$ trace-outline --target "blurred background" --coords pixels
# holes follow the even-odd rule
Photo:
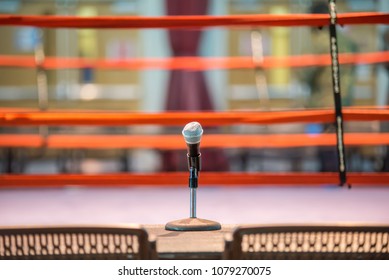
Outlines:
[[[93,68],[44,70],[30,68],[0,67],[0,107],[20,108],[124,111],[139,112],[187,111],[284,110],[333,106],[330,67],[249,69],[231,70],[216,69],[202,72],[183,70],[172,71],[160,69],[134,70],[114,70]],[[178,56],[227,57],[261,56],[282,57],[307,54],[329,54],[328,30],[308,27],[214,28],[198,30],[132,29],[41,29],[29,27],[0,27],[0,55],[36,56],[43,52],[46,57],[59,57],[103,59],[117,61],[141,58],[165,58]],[[229,0],[180,1],[148,0],[0,0],[0,14],[24,15],[132,16],[155,16],[197,14],[220,15],[318,13],[327,13],[317,1],[297,0]],[[177,171],[186,169],[186,156],[184,151],[131,150],[115,149],[35,149],[2,147],[0,153],[0,169],[2,173],[89,173]],[[236,149],[203,151],[204,170],[255,171],[337,171],[335,148],[308,147],[279,149]],[[388,64],[358,64],[341,67],[341,83],[344,106],[367,106],[388,105]],[[389,49],[388,27],[379,25],[352,25],[338,28],[340,52],[353,53],[377,52]],[[158,126],[92,127],[44,127],[47,134],[180,134],[183,128]],[[285,124],[264,126],[232,126],[215,129],[205,129],[205,133],[263,134],[312,133],[332,132],[330,125]],[[347,148],[350,171],[387,171],[387,148],[383,146]],[[373,11],[389,12],[389,2],[382,0],[337,0],[338,13]],[[374,132],[387,131],[386,124],[375,122],[347,123],[345,129],[350,132]],[[0,134],[42,133],[42,127],[0,127]],[[46,78],[45,85],[38,84],[40,74]],[[260,54],[255,54],[255,44],[260,46]]]

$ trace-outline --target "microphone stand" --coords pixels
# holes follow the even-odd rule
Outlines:
[[[189,218],[168,222],[165,227],[166,230],[179,231],[206,231],[217,230],[221,229],[221,225],[218,222],[202,219],[197,218],[196,213],[197,194],[198,182],[198,175],[200,168],[200,159],[201,153],[196,157],[192,157],[188,155],[189,178],[190,198],[190,216]]]

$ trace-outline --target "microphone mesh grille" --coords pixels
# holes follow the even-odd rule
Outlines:
[[[191,144],[195,144],[200,142],[202,134],[203,134],[203,130],[199,122],[191,122],[186,125],[183,130],[182,133],[185,139],[186,143]]]

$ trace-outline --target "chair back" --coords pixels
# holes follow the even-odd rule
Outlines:
[[[240,227],[236,228],[230,236],[226,238],[224,255],[224,259],[305,259],[389,259],[389,226],[318,226],[256,226]]]
[[[0,228],[0,259],[150,259],[155,257],[155,240],[150,240],[148,234],[145,229],[137,225],[131,225],[129,226],[63,226],[41,227],[14,227]]]

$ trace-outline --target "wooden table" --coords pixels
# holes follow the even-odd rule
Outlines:
[[[225,235],[231,232],[236,225],[222,225],[222,230],[210,231],[168,231],[164,229],[165,225],[144,225],[144,226],[150,235],[154,235],[157,239],[157,251],[159,259],[221,259],[224,248],[224,243]]]

